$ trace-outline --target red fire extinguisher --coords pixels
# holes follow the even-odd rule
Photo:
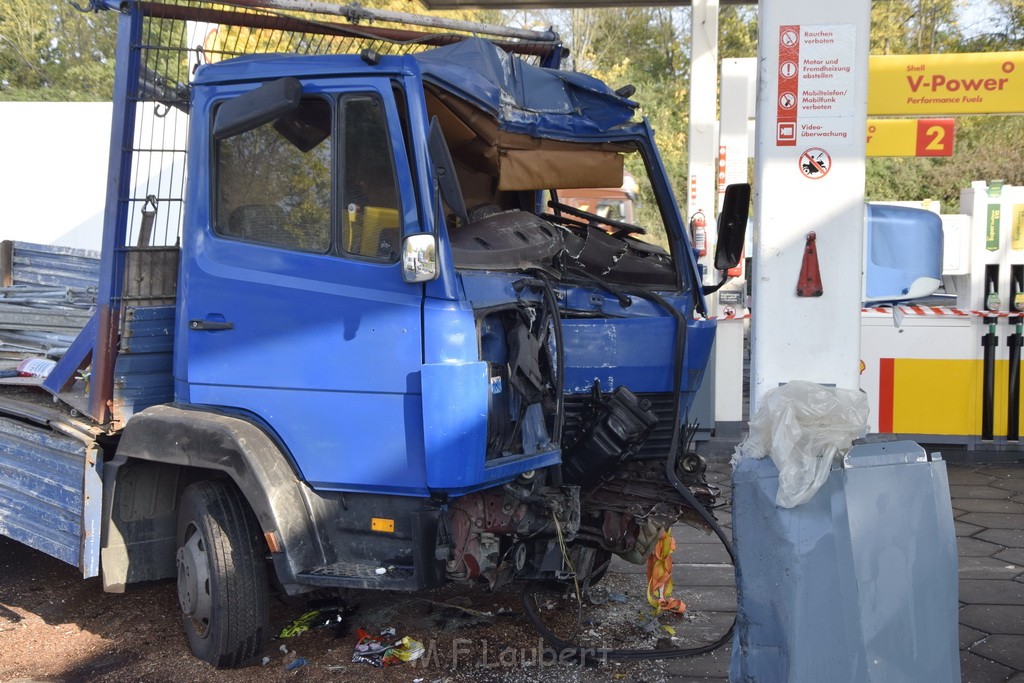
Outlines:
[[[699,210],[691,216],[690,223],[690,227],[692,246],[696,250],[699,257],[704,257],[707,253],[706,226],[706,220],[702,211]]]

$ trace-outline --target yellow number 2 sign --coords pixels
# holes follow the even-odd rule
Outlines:
[[[890,156],[910,157],[915,156],[952,156],[954,150],[955,128],[955,119],[869,119],[867,123],[867,156],[877,157]]]

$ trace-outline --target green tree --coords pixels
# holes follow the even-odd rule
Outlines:
[[[4,0],[0,5],[0,100],[108,100],[112,97],[118,13],[113,11],[80,12],[69,0]],[[185,23],[165,20],[150,20],[146,44],[170,46],[170,50],[153,52],[146,65],[155,72],[174,81],[186,80],[190,55],[185,48]],[[360,4],[369,7],[417,13],[428,13],[419,2],[404,0],[363,0]],[[229,45],[246,51],[256,47],[238,41],[248,37],[248,31],[226,27],[218,38],[220,48]],[[499,21],[499,13],[468,10],[434,13],[442,16],[479,21]],[[290,51],[295,47],[288,44],[272,46],[273,37],[263,37],[258,47],[263,51]],[[84,6],[88,0],[78,0]]]
[[[997,7],[1001,16],[1002,32],[1005,42],[1005,48],[1014,50],[1024,48],[1024,0],[993,0],[993,4]]]
[[[1024,48],[1024,0],[990,0],[991,6],[995,11],[994,20],[986,23],[995,23],[991,30],[979,31],[965,42],[966,51],[978,52],[991,51],[1019,50]]]
[[[956,12],[962,0],[875,0],[872,5],[871,50],[872,54],[913,54],[955,51],[962,39]]]
[[[0,99],[13,100],[107,100],[112,93],[117,16],[115,12],[81,12],[65,1],[5,0],[0,6]]]
[[[757,7],[733,5],[721,6],[719,17],[719,55],[720,59],[757,57]]]
[[[954,156],[945,158],[869,158],[867,168],[866,194],[870,200],[937,199],[941,201],[943,213],[953,213],[959,211],[960,190],[969,187],[971,181],[1001,179],[1013,185],[1024,185],[1024,148],[1006,141],[1024,139],[1024,116],[993,116],[988,117],[961,117],[957,119],[957,142]]]

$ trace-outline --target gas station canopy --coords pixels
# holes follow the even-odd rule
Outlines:
[[[532,9],[577,8],[632,7],[667,6],[692,6],[692,0],[421,0],[426,7],[431,10],[450,9]],[[756,0],[720,0],[719,5],[752,5],[757,4]]]

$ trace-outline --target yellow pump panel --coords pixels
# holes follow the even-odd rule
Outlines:
[[[925,434],[964,436],[981,434],[981,421],[983,362],[979,359],[927,359],[897,358],[882,360],[879,405],[879,431],[886,433]],[[1009,362],[997,361],[995,366],[994,431],[995,436],[1005,436],[1007,428],[1007,398],[1006,391]],[[1024,403],[1019,422],[1024,425]]]

